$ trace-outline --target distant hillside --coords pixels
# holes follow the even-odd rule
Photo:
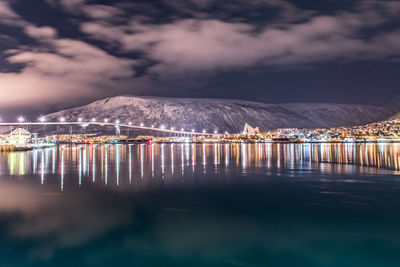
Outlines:
[[[387,119],[394,114],[394,110],[387,108],[371,106],[359,105],[338,104],[322,103],[291,103],[280,105],[283,107],[297,114],[300,114],[313,122],[317,125],[321,127],[350,126],[355,125],[362,125],[368,123]]]
[[[48,120],[56,120],[63,116],[67,120],[76,121],[79,116],[86,119],[94,118],[101,120],[107,118],[111,120],[131,121],[135,125],[142,123],[149,126],[154,124],[158,126],[162,124],[169,128],[170,127],[201,130],[201,129],[235,132],[241,131],[245,123],[258,127],[262,130],[293,127],[302,128],[327,127],[345,125],[358,125],[386,119],[395,113],[391,109],[369,106],[334,104],[285,104],[279,105],[231,99],[206,99],[182,98],[143,97],[119,96],[96,101],[90,104],[47,115]]]

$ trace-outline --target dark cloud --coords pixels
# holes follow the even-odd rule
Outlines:
[[[65,35],[65,30],[29,21],[15,11],[19,1],[0,0],[0,24],[4,27],[18,28],[27,37],[31,39],[31,43],[20,41],[19,47],[2,51],[3,57],[9,66],[19,66],[15,71],[0,73],[0,82],[3,88],[0,93],[0,107],[43,103],[74,102],[75,98],[83,101],[109,95],[144,92],[156,94],[158,89],[172,80],[171,87],[182,88],[182,83],[188,86],[186,94],[178,90],[183,96],[196,94],[187,92],[200,89],[205,80],[219,79],[221,73],[244,71],[257,68],[279,70],[311,68],[319,64],[373,61],[384,62],[398,62],[400,54],[400,28],[399,23],[400,5],[399,1],[355,1],[353,5],[335,9],[328,12],[303,8],[295,2],[280,0],[225,1],[205,0],[136,1],[132,2],[116,1],[106,4],[101,1],[69,0],[45,0],[49,6],[67,14],[68,24],[80,32],[79,38]],[[6,40],[15,37],[2,34],[0,38]],[[165,88],[157,94],[166,95]]]

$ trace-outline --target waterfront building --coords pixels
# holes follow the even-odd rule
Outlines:
[[[8,135],[7,141],[9,144],[16,145],[27,145],[29,142],[32,135],[29,131],[23,128],[18,128],[14,130]]]

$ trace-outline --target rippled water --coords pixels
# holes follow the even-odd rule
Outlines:
[[[400,144],[192,144],[136,145],[64,145],[52,149],[0,154],[0,266],[247,266],[400,266],[400,260]]]

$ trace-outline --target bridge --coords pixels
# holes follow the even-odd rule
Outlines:
[[[163,126],[157,127],[152,126],[150,127],[142,125],[134,125],[131,123],[121,123],[120,121],[112,122],[105,121],[103,122],[99,122],[94,120],[88,121],[84,121],[80,119],[77,121],[66,121],[62,119],[56,122],[44,121],[42,118],[40,122],[26,122],[19,118],[19,122],[0,122],[0,126],[22,127],[31,126],[67,126],[65,127],[79,126],[83,128],[90,126],[100,126],[104,127],[108,126],[115,127],[118,131],[122,128],[129,129],[142,130],[146,130],[167,133],[174,134],[178,134],[190,136],[205,136],[218,135],[218,132],[211,133],[204,131],[198,132],[193,129],[189,131],[182,128],[180,129],[171,128],[167,129],[167,128]],[[70,132],[73,130],[70,128]]]

